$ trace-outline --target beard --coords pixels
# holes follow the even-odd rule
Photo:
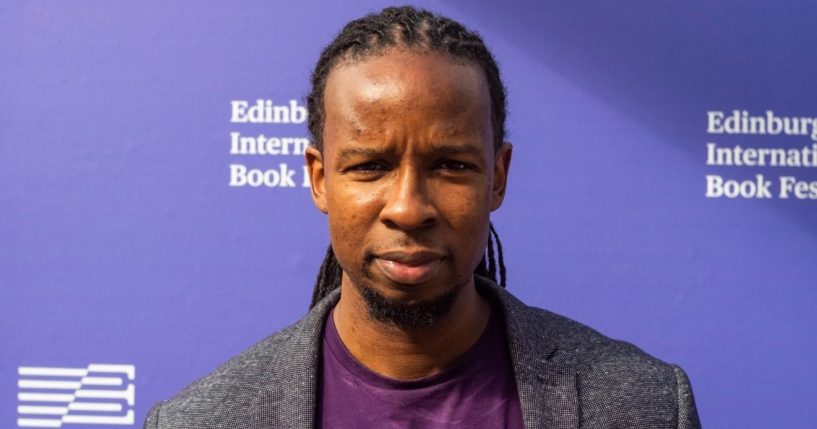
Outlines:
[[[418,302],[406,302],[405,300],[389,298],[368,285],[364,285],[358,288],[366,305],[370,317],[379,322],[390,324],[402,329],[413,329],[430,328],[436,325],[448,315],[460,292],[464,288],[464,283],[457,281],[453,287],[442,294],[432,299]]]

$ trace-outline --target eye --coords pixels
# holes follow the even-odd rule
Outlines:
[[[387,171],[388,167],[384,163],[375,161],[366,162],[354,165],[346,169],[347,172],[372,173]]]
[[[470,165],[464,162],[459,161],[455,160],[448,159],[439,161],[436,166],[436,167],[440,169],[454,171],[461,171],[470,169],[471,167]]]

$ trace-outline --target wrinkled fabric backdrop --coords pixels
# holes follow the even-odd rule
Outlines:
[[[388,5],[384,1],[242,2],[7,1],[0,5],[0,427],[25,424],[73,427],[94,417],[140,426],[150,404],[169,396],[261,338],[297,320],[305,312],[328,238],[325,219],[313,206],[303,182],[302,152],[307,136],[304,108],[310,72],[321,50],[348,20]],[[515,146],[507,202],[492,217],[504,244],[510,291],[528,303],[558,312],[682,366],[690,375],[704,426],[715,428],[813,428],[817,311],[817,134],[817,58],[815,54],[817,6],[809,0],[783,2],[706,0],[680,2],[622,1],[481,3],[459,0],[421,1],[417,3],[478,29],[498,59],[509,94],[508,138]],[[785,151],[784,165],[758,165],[761,151]],[[764,133],[739,127],[751,117],[768,124]],[[775,122],[805,117],[786,132],[775,129]],[[110,409],[78,410],[76,403],[112,404]],[[253,115],[270,101],[265,123]],[[755,155],[738,155],[735,147],[755,149]],[[63,407],[45,415],[42,406]],[[743,165],[727,165],[731,155]]]

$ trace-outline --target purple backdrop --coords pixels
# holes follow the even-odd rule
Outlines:
[[[121,409],[135,411],[134,426],[140,426],[150,404],[168,396],[257,340],[301,317],[307,307],[315,275],[328,239],[324,218],[312,205],[302,181],[300,146],[307,134],[300,114],[311,69],[320,50],[348,20],[387,5],[382,1],[355,1],[342,5],[313,2],[173,2],[5,1],[0,7],[0,426],[17,427],[19,419],[52,417],[27,414],[32,393],[52,391],[32,381],[79,380],[84,372],[50,376],[43,368],[81,368],[121,387],[135,385],[135,401]],[[572,317],[685,368],[691,377],[703,423],[708,427],[813,427],[817,312],[817,159],[811,127],[817,125],[816,4],[807,0],[784,2],[701,0],[673,3],[648,1],[528,2],[489,5],[459,0],[418,2],[479,30],[499,60],[509,92],[509,131],[515,150],[508,200],[493,219],[505,244],[510,290],[527,302]],[[259,124],[234,121],[234,103],[272,100],[277,120]],[[735,130],[711,117],[730,116],[757,116],[755,131]],[[782,121],[792,118],[789,133],[776,133],[767,111]],[[87,366],[102,363],[134,366],[133,381],[125,370]],[[241,171],[253,171],[245,179],[277,186],[243,186]],[[721,150],[722,159],[709,159],[709,142]],[[755,158],[735,151],[737,146],[756,150]],[[785,153],[773,167],[771,154]],[[743,195],[717,197],[718,191]]]

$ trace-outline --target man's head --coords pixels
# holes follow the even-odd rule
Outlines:
[[[342,268],[342,281],[360,294],[374,318],[406,327],[430,326],[445,315],[463,287],[472,283],[474,272],[481,266],[489,236],[489,215],[502,204],[512,148],[504,141],[505,96],[496,64],[479,37],[451,20],[409,8],[391,8],[349,23],[322,55],[313,75],[313,90],[309,97],[310,127],[314,143],[307,156],[315,205],[328,216],[332,244],[328,257],[335,260],[324,264],[321,278]]]

